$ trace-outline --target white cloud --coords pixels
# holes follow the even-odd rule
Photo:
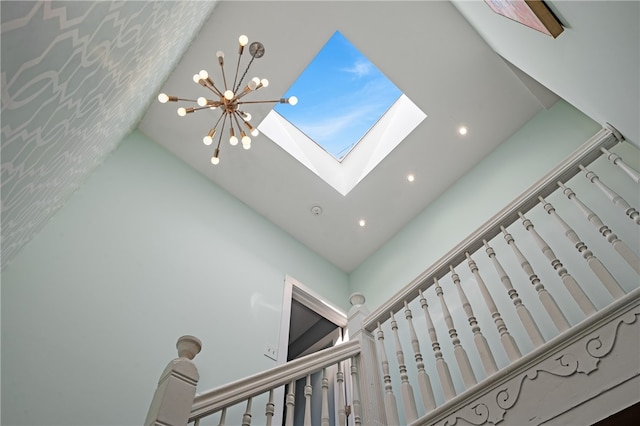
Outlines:
[[[372,71],[373,65],[369,62],[363,60],[359,60],[352,65],[352,66],[347,68],[343,68],[342,71],[355,75],[357,78],[361,78],[367,75]]]

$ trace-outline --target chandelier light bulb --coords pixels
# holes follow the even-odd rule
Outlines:
[[[292,96],[288,98],[288,103],[293,106],[295,106],[298,102],[298,98],[296,96]]]
[[[217,51],[216,54],[217,58],[224,58],[224,52],[222,51]]]
[[[197,100],[197,104],[200,106],[206,106],[207,104],[207,99],[204,97],[199,97]]]
[[[260,84],[261,81],[260,80],[258,77],[253,77],[251,81],[255,83],[256,86]]]
[[[248,143],[243,143],[243,147],[245,150],[249,150],[251,148],[251,144],[250,142]]]
[[[211,158],[211,162],[214,166],[215,165],[219,164],[220,161],[218,157],[213,157]]]
[[[193,80],[195,83],[199,83],[201,78],[199,74],[194,74],[193,79]]]
[[[243,119],[248,122],[249,121],[250,121],[252,117],[250,113],[243,112],[242,115]]]
[[[262,87],[268,87],[269,83],[269,81],[265,78],[261,80],[260,81],[261,85],[262,83]]]
[[[239,42],[240,46],[245,46],[248,42],[248,37],[245,35],[241,35],[239,38]]]
[[[206,80],[209,76],[207,71],[203,69],[199,73],[199,77],[204,80]]]
[[[208,146],[212,144],[213,140],[212,137],[207,135],[203,139],[203,143]]]
[[[177,112],[179,116],[184,117],[186,114],[186,109],[183,107],[181,107],[177,109]]]
[[[248,136],[243,132],[242,133],[242,139],[241,139],[243,146],[251,143],[251,138]]]
[[[256,83],[255,79],[252,79],[247,85],[248,88],[252,91],[256,89],[259,83]]]
[[[259,134],[259,132],[257,128],[253,128],[250,133],[251,133],[252,136],[257,137]]]
[[[224,93],[224,98],[228,100],[232,100],[234,98],[234,94],[232,90],[226,90]]]
[[[235,136],[231,136],[229,140],[229,141],[232,146],[236,146],[237,145],[239,141],[237,137]]]
[[[164,93],[160,93],[158,96],[158,101],[162,103],[166,103],[169,99],[169,97],[168,95]]]

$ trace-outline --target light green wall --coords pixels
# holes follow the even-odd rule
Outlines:
[[[361,292],[366,296],[368,309],[373,310],[406,285],[515,198],[565,157],[599,130],[601,126],[565,102],[560,100],[551,109],[542,111],[456,183],[354,271],[350,274],[350,288],[352,292]]]
[[[181,334],[193,334],[203,341],[204,349],[197,359],[201,378],[199,389],[206,389],[275,365],[263,355],[265,344],[277,345],[284,277],[286,273],[346,310],[348,303],[348,277],[262,217],[194,171],[140,133],[133,132],[2,273],[2,425],[135,425],[143,422],[160,373],[176,353],[174,343]]]

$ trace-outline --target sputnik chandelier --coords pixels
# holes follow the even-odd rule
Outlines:
[[[229,131],[229,143],[235,146],[239,143],[238,135],[244,149],[251,149],[251,138],[247,133],[255,137],[259,134],[258,130],[249,123],[251,115],[241,109],[242,105],[261,103],[285,103],[296,106],[298,100],[295,96],[273,100],[244,101],[242,98],[252,92],[268,86],[268,80],[255,77],[250,80],[248,84],[241,89],[242,83],[254,60],[263,56],[265,52],[264,45],[259,42],[250,43],[249,50],[251,59],[242,75],[238,81],[238,74],[244,49],[248,41],[248,37],[242,34],[239,38],[238,58],[232,87],[228,86],[224,68],[224,54],[221,50],[216,53],[220,65],[224,90],[220,90],[214,83],[205,69],[192,77],[195,82],[208,89],[216,95],[217,99],[209,99],[205,97],[200,97],[196,100],[179,98],[162,93],[157,97],[160,103],[183,101],[197,103],[198,107],[181,107],[176,111],[180,117],[203,109],[220,110],[221,114],[214,125],[203,139],[204,145],[211,145],[216,134],[218,134],[216,147],[210,163],[217,165],[220,161],[219,157],[222,138],[228,125]],[[216,131],[221,121],[220,131]]]

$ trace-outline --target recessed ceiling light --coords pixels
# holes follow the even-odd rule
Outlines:
[[[413,182],[415,179],[415,175],[413,174],[409,174],[407,175],[407,179],[409,182]]]
[[[468,132],[468,128],[465,126],[460,126],[458,129],[458,133],[461,135],[466,135]]]
[[[366,220],[364,219],[360,219],[359,222],[359,226],[361,227],[365,227],[366,225]]]

